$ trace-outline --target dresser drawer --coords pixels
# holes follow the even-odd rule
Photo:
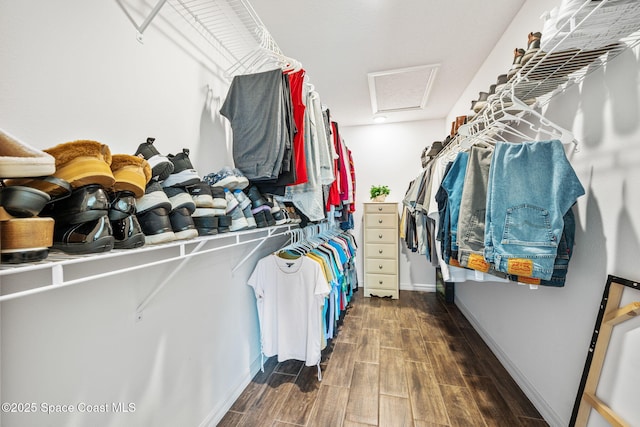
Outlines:
[[[393,274],[366,274],[366,282],[367,288],[384,289],[396,290],[398,287],[398,279],[397,275]]]
[[[397,216],[393,214],[374,214],[370,213],[365,215],[365,226],[369,228],[397,228]]]
[[[395,259],[397,256],[397,246],[394,244],[380,244],[366,243],[365,246],[365,256],[368,258],[388,258]]]
[[[365,273],[391,274],[397,274],[397,259],[365,259]]]
[[[398,214],[397,208],[397,204],[393,203],[369,203],[365,205],[365,213],[391,213]]]
[[[365,243],[393,243],[397,242],[398,236],[396,228],[381,229],[383,228],[375,229],[371,229],[367,228],[365,231]]]

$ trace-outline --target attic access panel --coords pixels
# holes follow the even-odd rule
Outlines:
[[[428,97],[440,64],[426,65],[378,72],[368,73],[368,81],[373,114],[424,109],[427,103]]]

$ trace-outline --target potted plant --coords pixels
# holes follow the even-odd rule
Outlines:
[[[380,202],[384,202],[386,198],[390,193],[390,191],[389,187],[385,185],[380,185],[382,186],[371,186],[370,191],[370,197],[372,201]]]

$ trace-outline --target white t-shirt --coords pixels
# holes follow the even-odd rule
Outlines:
[[[256,295],[261,337],[262,353],[268,357],[278,355],[278,361],[293,359],[305,361],[306,366],[316,365],[320,362],[322,339],[322,315],[324,300],[331,290],[318,263],[303,256],[293,260],[281,258],[275,255],[269,255],[258,262],[248,282],[253,288]]]

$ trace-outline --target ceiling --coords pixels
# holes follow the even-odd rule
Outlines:
[[[425,79],[418,72],[411,72],[404,76],[392,76],[384,81],[392,85],[385,88],[378,87],[377,94],[386,96],[378,104],[390,105],[395,109],[407,104],[418,108],[413,110],[384,112],[388,122],[436,119],[445,118],[521,7],[526,0],[493,0],[489,2],[473,0],[251,0],[249,1],[284,54],[301,62],[323,103],[329,107],[333,118],[343,126],[372,124],[374,115],[369,88],[368,74],[400,69],[439,64],[424,108],[416,104],[416,91],[423,94]],[[406,83],[395,90],[393,82]]]

